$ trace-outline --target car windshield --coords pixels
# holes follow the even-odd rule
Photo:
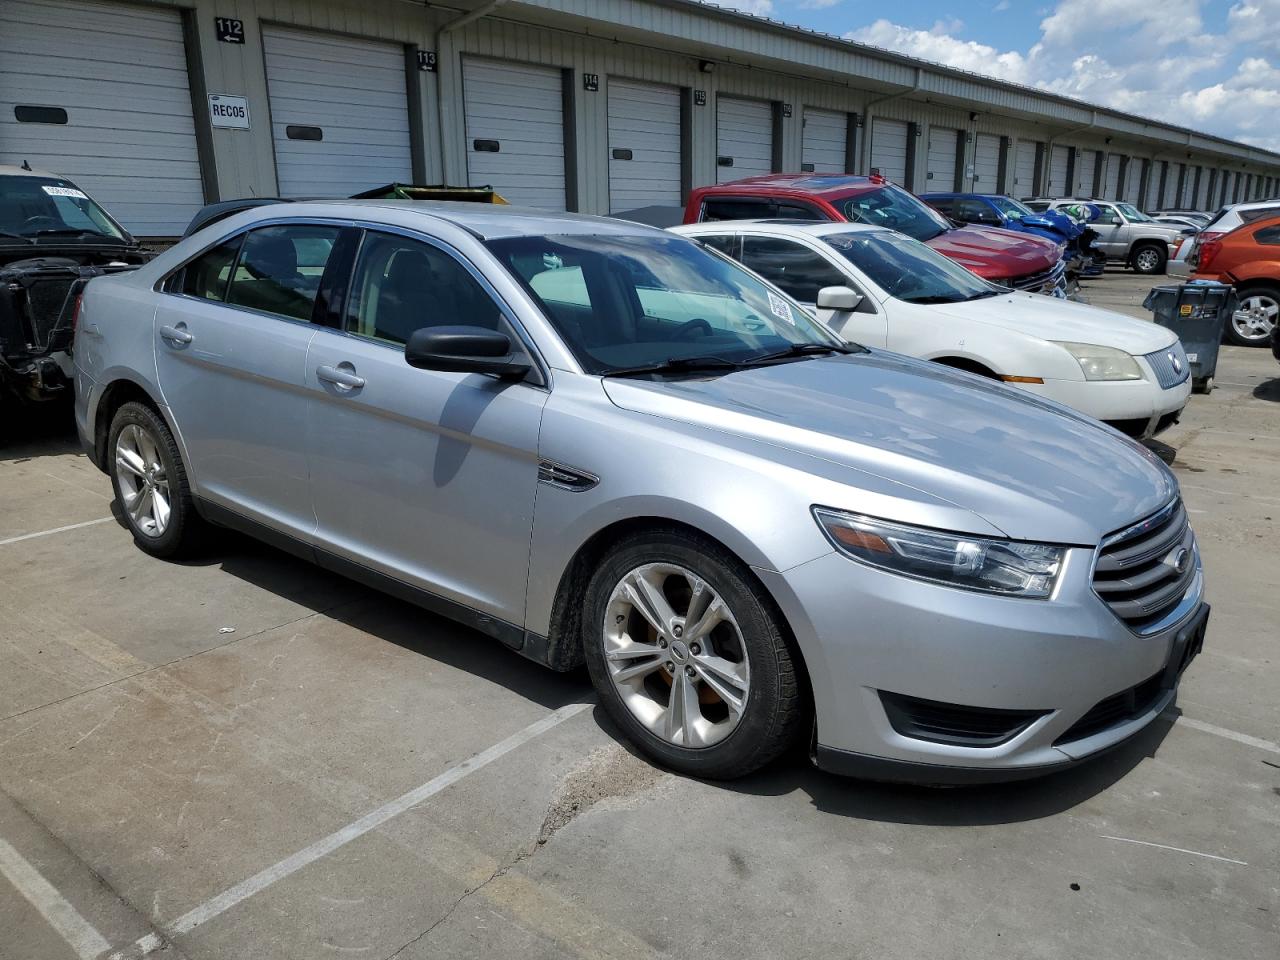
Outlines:
[[[127,237],[99,205],[69,181],[57,178],[5,175],[0,177],[0,234],[38,240],[49,238],[108,238],[123,242]]]
[[[1035,212],[1025,205],[1011,198],[1000,196],[990,198],[991,202],[1001,213],[1014,220],[1019,220],[1026,216],[1034,216]]]
[[[596,375],[671,363],[688,363],[688,369],[733,366],[784,352],[843,348],[843,342],[811,319],[799,305],[772,289],[739,266],[685,238],[672,236],[550,235],[490,240],[486,245],[533,297],[585,370]]]
[[[905,302],[923,304],[957,303],[994,296],[1003,291],[923,244],[908,237],[885,231],[855,232],[828,235],[823,239],[890,296]]]
[[[906,191],[891,184],[847,198],[839,202],[841,211],[848,221],[894,229],[924,243],[952,229],[950,223],[940,214]]]
[[[1129,222],[1156,222],[1151,218],[1139,210],[1131,204],[1125,203],[1118,203],[1116,206]]]

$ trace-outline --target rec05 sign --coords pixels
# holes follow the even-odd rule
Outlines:
[[[240,96],[234,96],[210,94],[208,97],[211,125],[216,128],[241,129],[250,130],[250,118],[247,98]]]

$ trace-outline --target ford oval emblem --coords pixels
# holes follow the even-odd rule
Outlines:
[[[1170,351],[1167,356],[1170,361],[1175,374],[1180,374],[1182,371],[1182,363],[1181,361],[1174,352]]]
[[[1176,574],[1181,575],[1185,573],[1189,567],[1191,556],[1190,551],[1184,547],[1180,547],[1174,554],[1172,558],[1172,566]]]

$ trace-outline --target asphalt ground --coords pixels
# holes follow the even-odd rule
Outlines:
[[[1214,610],[1205,649],[1186,674],[1176,707],[1121,750],[1066,774],[1010,785],[941,791],[846,780],[815,771],[801,755],[731,785],[668,774],[630,752],[597,707],[585,674],[555,675],[508,652],[492,640],[231,534],[197,562],[163,563],[139,552],[113,514],[110,484],[79,452],[63,410],[10,423],[0,451],[0,958],[19,960],[143,956],[206,958],[746,958],[1255,958],[1280,957],[1280,369],[1267,351],[1224,347],[1214,394],[1193,397],[1182,423],[1165,434],[1202,547]],[[1088,299],[1138,316],[1150,282],[1116,270],[1085,286]]]

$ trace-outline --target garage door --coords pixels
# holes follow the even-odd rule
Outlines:
[[[504,61],[468,59],[463,60],[464,102],[468,177],[471,186],[489,185],[512,204],[559,211],[566,209],[563,109],[563,75],[559,69]]]
[[[720,96],[717,101],[717,182],[722,183],[772,173],[773,159],[772,133],[773,129],[772,105],[767,102]]]
[[[412,180],[405,54],[402,46],[304,31],[265,26],[262,34],[279,193],[284,197],[345,197],[376,186]]]
[[[1103,199],[1114,200],[1118,198],[1120,165],[1121,157],[1117,154],[1107,154],[1106,159],[1106,165],[1104,178]]]
[[[681,206],[681,109],[679,88],[612,78],[608,80],[608,113],[610,210],[615,213],[652,205]]]
[[[805,108],[803,118],[802,159],[802,169],[807,172],[828,173],[846,173],[848,118],[847,113],[809,108]]]
[[[1140,196],[1142,160],[1136,157],[1130,157],[1128,163],[1126,173],[1126,179],[1123,196],[1125,200],[1141,208],[1142,202]]]
[[[1096,169],[1096,151],[1091,149],[1078,149],[1074,174],[1075,184],[1071,193],[1075,196],[1085,198],[1092,198],[1094,194],[1094,180]]]
[[[1186,209],[1193,209],[1195,206],[1195,201],[1196,173],[1198,168],[1191,165],[1187,165],[1182,194],[1180,201],[1180,207]]]
[[[197,152],[182,25],[178,12],[92,2],[5,0],[0,27],[0,163],[30,166],[69,177],[94,196],[133,233],[140,236],[180,235],[204,199]],[[14,111],[18,107],[53,108],[33,111]]]
[[[901,185],[906,182],[908,124],[902,121],[874,118],[872,128],[871,165],[873,169],[878,169],[883,176]]]
[[[1020,141],[1017,145],[1016,152],[1014,185],[1010,192],[1012,196],[1019,199],[1032,197],[1035,193],[1035,160],[1038,143],[1029,141]]]
[[[1178,185],[1183,165],[1178,163],[1168,165],[1167,177],[1161,199],[1160,206],[1165,209],[1172,209],[1178,207]]]
[[[1069,160],[1069,151],[1067,146],[1056,145],[1051,148],[1049,178],[1047,188],[1047,195],[1053,197],[1069,196],[1071,192],[1067,181]]]
[[[979,133],[976,137],[974,167],[975,180],[974,187],[975,191],[983,193],[992,193],[998,189],[999,181],[1000,136]]]
[[[952,128],[930,127],[927,160],[927,191],[950,192],[957,189],[956,173],[958,142],[958,131]]]

